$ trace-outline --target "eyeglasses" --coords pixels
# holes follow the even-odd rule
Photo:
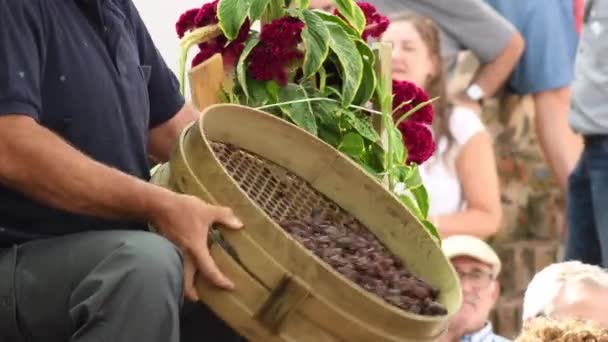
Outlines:
[[[468,272],[464,272],[456,269],[457,275],[458,273],[461,282],[467,281],[466,282],[477,289],[484,289],[490,286],[494,278],[493,274],[486,272],[478,271]]]

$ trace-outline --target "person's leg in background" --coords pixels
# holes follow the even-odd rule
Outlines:
[[[13,291],[10,295],[16,304],[16,322],[12,325],[18,328],[18,333],[28,342],[68,341],[77,342],[99,341],[126,342],[138,341],[155,342],[179,342],[179,314],[183,288],[182,262],[178,250],[166,240],[152,233],[129,231],[113,231],[109,232],[91,232],[32,242],[16,247],[16,259],[11,269],[3,268],[0,275],[1,280],[14,273]],[[4,253],[0,258],[8,258],[9,253]]]
[[[589,148],[587,160],[588,165],[593,213],[593,218],[595,222],[595,227],[599,242],[599,247],[601,254],[601,263],[594,263],[603,267],[608,267],[608,136],[598,137],[598,141]],[[586,248],[594,248],[593,245]]]
[[[564,261],[575,260],[590,264],[598,265],[602,263],[602,256],[600,244],[600,239],[596,228],[595,211],[591,177],[590,178],[589,155],[586,148],[569,178],[568,193],[567,214],[568,228],[564,256]]]

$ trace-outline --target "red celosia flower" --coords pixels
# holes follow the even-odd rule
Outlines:
[[[229,42],[225,36],[221,35],[214,39],[199,45],[199,52],[194,58],[192,62],[193,67],[205,61],[216,53],[221,53],[224,59],[224,65],[228,70],[235,65],[243,50],[244,46],[243,42],[245,42],[248,37],[250,29],[250,22],[248,18],[241,28],[237,36],[233,41]],[[200,9],[192,9],[181,15],[176,25],[176,30],[179,38],[182,38],[186,32],[195,28],[202,27],[218,23],[217,10],[219,0],[203,5]]]
[[[366,27],[363,33],[362,37],[365,41],[370,37],[378,38],[388,29],[390,22],[388,18],[377,11],[377,9],[372,5],[366,2],[359,2],[357,3],[362,10],[365,16],[366,20]]]
[[[237,36],[233,41],[233,42],[240,43],[244,42],[248,39],[251,24],[249,20],[250,19],[246,19],[241,28]]]
[[[232,43],[226,47],[223,51],[222,55],[225,68],[228,68],[232,66],[236,65],[241,54],[244,49],[245,45],[244,43]]]
[[[191,9],[183,13],[178,20],[175,26],[178,37],[182,38],[186,32],[192,29],[196,26],[195,23],[195,18],[201,9],[195,8],[196,9]]]
[[[411,163],[422,164],[432,156],[436,148],[432,133],[428,127],[416,121],[407,120],[399,124],[398,128],[402,134],[404,143],[408,152],[407,164]]]
[[[297,19],[290,17],[278,19],[262,27],[262,31],[260,37],[260,43],[253,50],[250,57],[249,71],[254,79],[261,81],[265,81],[274,80],[283,85],[287,83],[287,72],[286,67],[295,60],[303,57],[303,53],[296,48],[301,40],[301,33],[304,27],[304,23]]]
[[[205,61],[217,53],[221,53],[222,52],[220,47],[216,44],[212,43],[205,43],[199,45],[199,49],[200,49],[199,53],[193,58],[192,63],[192,67],[193,67]]]
[[[192,67],[196,66],[212,56],[216,53],[220,53],[222,54],[224,66],[226,70],[231,69],[237,62],[244,48],[244,43],[248,37],[250,28],[250,21],[247,19],[241,28],[237,37],[229,43],[226,37],[222,35],[208,42],[200,44],[199,45],[200,52],[195,57],[192,62]]]
[[[303,57],[303,54],[295,49],[289,50],[282,49],[274,45],[264,43],[260,43],[252,52],[250,56],[249,72],[253,78],[259,81],[265,81],[274,80],[281,85],[285,85],[288,82],[286,66],[295,60]]]
[[[206,26],[212,24],[218,23],[219,21],[217,17],[217,9],[219,0],[214,1],[206,4],[202,6],[195,18],[194,21],[196,27],[201,27]]]
[[[365,2],[357,2],[357,4],[361,9],[365,16],[366,22],[366,26],[362,35],[362,39],[366,40],[370,37],[378,38],[389,28],[390,21],[387,17],[378,12],[374,5]],[[343,19],[345,19],[337,10],[334,10],[334,14],[339,16]]]
[[[276,45],[290,49],[291,49],[301,41],[301,33],[304,27],[304,23],[298,19],[293,17],[285,17],[273,21],[262,28],[260,39],[264,43]]]
[[[411,82],[393,80],[393,92],[394,96],[393,101],[393,109],[400,108],[394,114],[394,119],[397,120],[403,115],[421,103],[428,101],[429,98],[426,92]],[[419,109],[408,118],[408,120],[415,121],[426,124],[432,124],[434,116],[432,105],[428,104]],[[405,105],[401,106],[402,103],[406,103]]]

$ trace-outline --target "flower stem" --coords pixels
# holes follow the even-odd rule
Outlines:
[[[220,28],[216,25],[215,25],[198,28],[187,33],[180,42],[179,76],[180,88],[181,95],[185,95],[185,82],[186,64],[188,51],[193,45],[203,43],[215,38],[222,34]]]
[[[307,99],[295,100],[271,104],[258,107],[255,109],[261,110],[293,104],[312,102],[317,102],[324,101],[336,103],[341,103],[341,102],[333,99],[325,98],[309,98]],[[348,107],[368,112],[374,114],[378,115],[382,115],[382,112],[371,109],[364,107],[353,105],[349,105]]]

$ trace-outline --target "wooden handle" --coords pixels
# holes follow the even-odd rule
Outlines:
[[[254,316],[262,325],[272,333],[278,335],[282,330],[291,314],[296,311],[298,307],[310,294],[310,288],[297,277],[286,275],[271,293],[262,306]]]

